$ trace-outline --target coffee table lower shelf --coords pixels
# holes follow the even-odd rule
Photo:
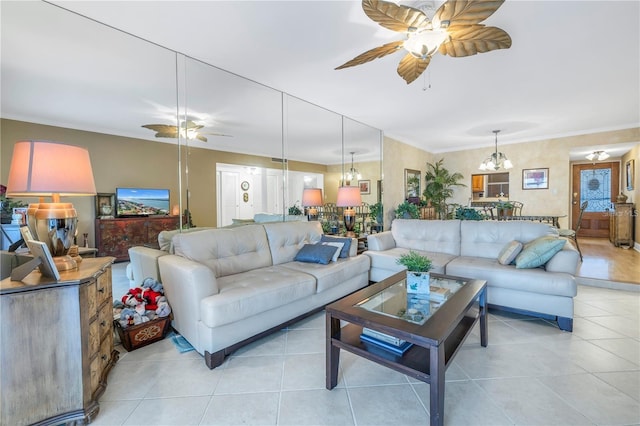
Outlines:
[[[348,324],[341,329],[339,337],[333,336],[331,340],[332,345],[348,351],[422,381],[430,383],[430,349],[415,344],[402,355],[398,355],[390,351],[371,343],[360,341],[363,326]],[[444,346],[444,368],[446,369],[453,358],[466,339],[470,331],[478,320],[478,315],[472,316],[467,315],[461,321],[448,338]]]

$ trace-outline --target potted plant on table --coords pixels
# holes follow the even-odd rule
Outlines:
[[[498,219],[513,215],[513,209],[514,205],[508,201],[498,201],[500,202],[496,203],[497,215]]]
[[[402,202],[404,203],[399,204],[395,211],[396,218],[415,219],[419,219],[419,210],[418,206],[414,204],[407,201]]]
[[[429,283],[430,279],[430,271],[432,267],[432,262],[429,258],[414,251],[410,250],[409,252],[402,255],[397,259],[397,263],[407,268],[407,293],[429,293],[430,287]]]

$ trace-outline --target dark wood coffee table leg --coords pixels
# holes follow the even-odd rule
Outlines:
[[[479,296],[480,322],[481,346],[486,347],[488,344],[488,338],[487,313],[487,288],[485,287],[482,291]]]
[[[444,423],[444,408],[445,386],[445,358],[444,344],[430,347],[430,426],[443,425]]]
[[[332,317],[329,313],[326,316],[326,388],[329,390],[333,389],[337,384],[338,375],[339,359],[340,349],[332,344],[332,337],[340,335],[340,320]]]

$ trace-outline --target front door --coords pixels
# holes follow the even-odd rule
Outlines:
[[[587,237],[596,237],[609,238],[609,218],[607,212],[619,192],[619,162],[605,162],[592,164],[579,164],[573,165],[572,212],[572,229],[576,226],[579,214],[580,206],[584,200],[588,201],[588,206],[583,215],[581,225],[578,236]]]

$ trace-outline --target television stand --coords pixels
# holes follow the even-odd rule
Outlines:
[[[129,261],[128,249],[133,246],[158,245],[158,234],[164,230],[174,230],[178,228],[179,224],[179,216],[155,216],[143,217],[137,216],[127,218],[121,217],[105,219],[96,218],[95,225],[95,235],[96,247],[98,251],[97,256],[101,257],[106,256],[112,256],[116,258],[116,262]]]

